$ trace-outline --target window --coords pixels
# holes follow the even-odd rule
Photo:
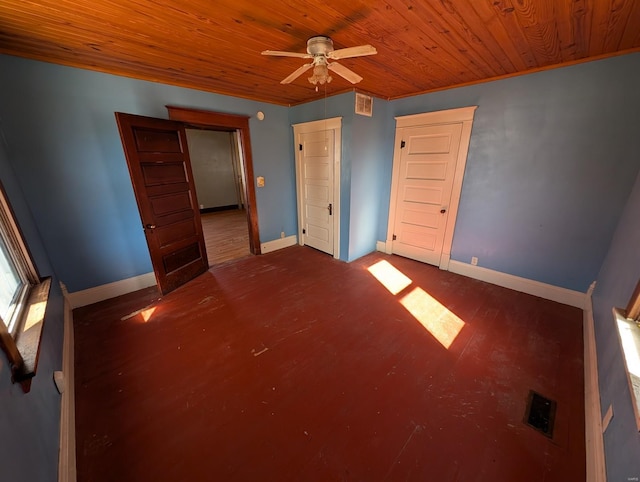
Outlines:
[[[640,279],[637,285],[625,311],[626,317],[635,321],[640,321]]]
[[[40,280],[3,189],[0,184],[0,343],[11,365],[13,381],[22,383],[23,389],[28,392],[30,380],[35,374],[38,350],[51,279]]]
[[[639,280],[625,310],[614,308],[613,313],[617,325],[619,338],[625,363],[627,379],[629,385],[637,428],[640,432],[640,322],[640,282]]]

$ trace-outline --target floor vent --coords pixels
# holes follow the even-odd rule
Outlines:
[[[524,420],[526,424],[541,432],[547,437],[552,438],[555,418],[556,408],[557,403],[531,390],[529,393],[527,407]]]

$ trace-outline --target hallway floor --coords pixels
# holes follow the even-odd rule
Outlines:
[[[218,264],[248,256],[250,255],[248,225],[246,210],[242,210],[230,210],[201,214],[201,220],[205,242],[209,266],[213,266]]]
[[[298,246],[222,264],[163,298],[153,288],[74,310],[76,368],[77,481],[420,481],[563,482],[585,480],[582,315],[581,310],[463,277],[400,257],[375,252],[348,265],[307,247]],[[530,389],[558,402],[553,435],[550,439],[523,422]]]

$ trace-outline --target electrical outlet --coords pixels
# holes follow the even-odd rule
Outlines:
[[[280,234],[281,239],[282,238],[285,238],[285,233],[283,230]]]
[[[478,258],[474,256],[474,257],[471,258],[471,265],[476,266],[478,263]]]

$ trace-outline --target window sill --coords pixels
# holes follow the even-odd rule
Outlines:
[[[628,382],[629,384],[634,412],[638,431],[640,431],[640,326],[634,321],[626,318],[624,310],[614,308],[613,312],[616,322],[620,341],[623,351]]]
[[[51,284],[51,278],[45,278],[37,285],[33,286],[28,296],[27,306],[25,310],[17,332],[15,335],[15,347],[21,358],[21,362],[13,364],[12,373],[14,383],[20,383],[25,394],[30,391],[31,383],[31,379],[35,376],[38,362],[42,334],[46,310]]]

